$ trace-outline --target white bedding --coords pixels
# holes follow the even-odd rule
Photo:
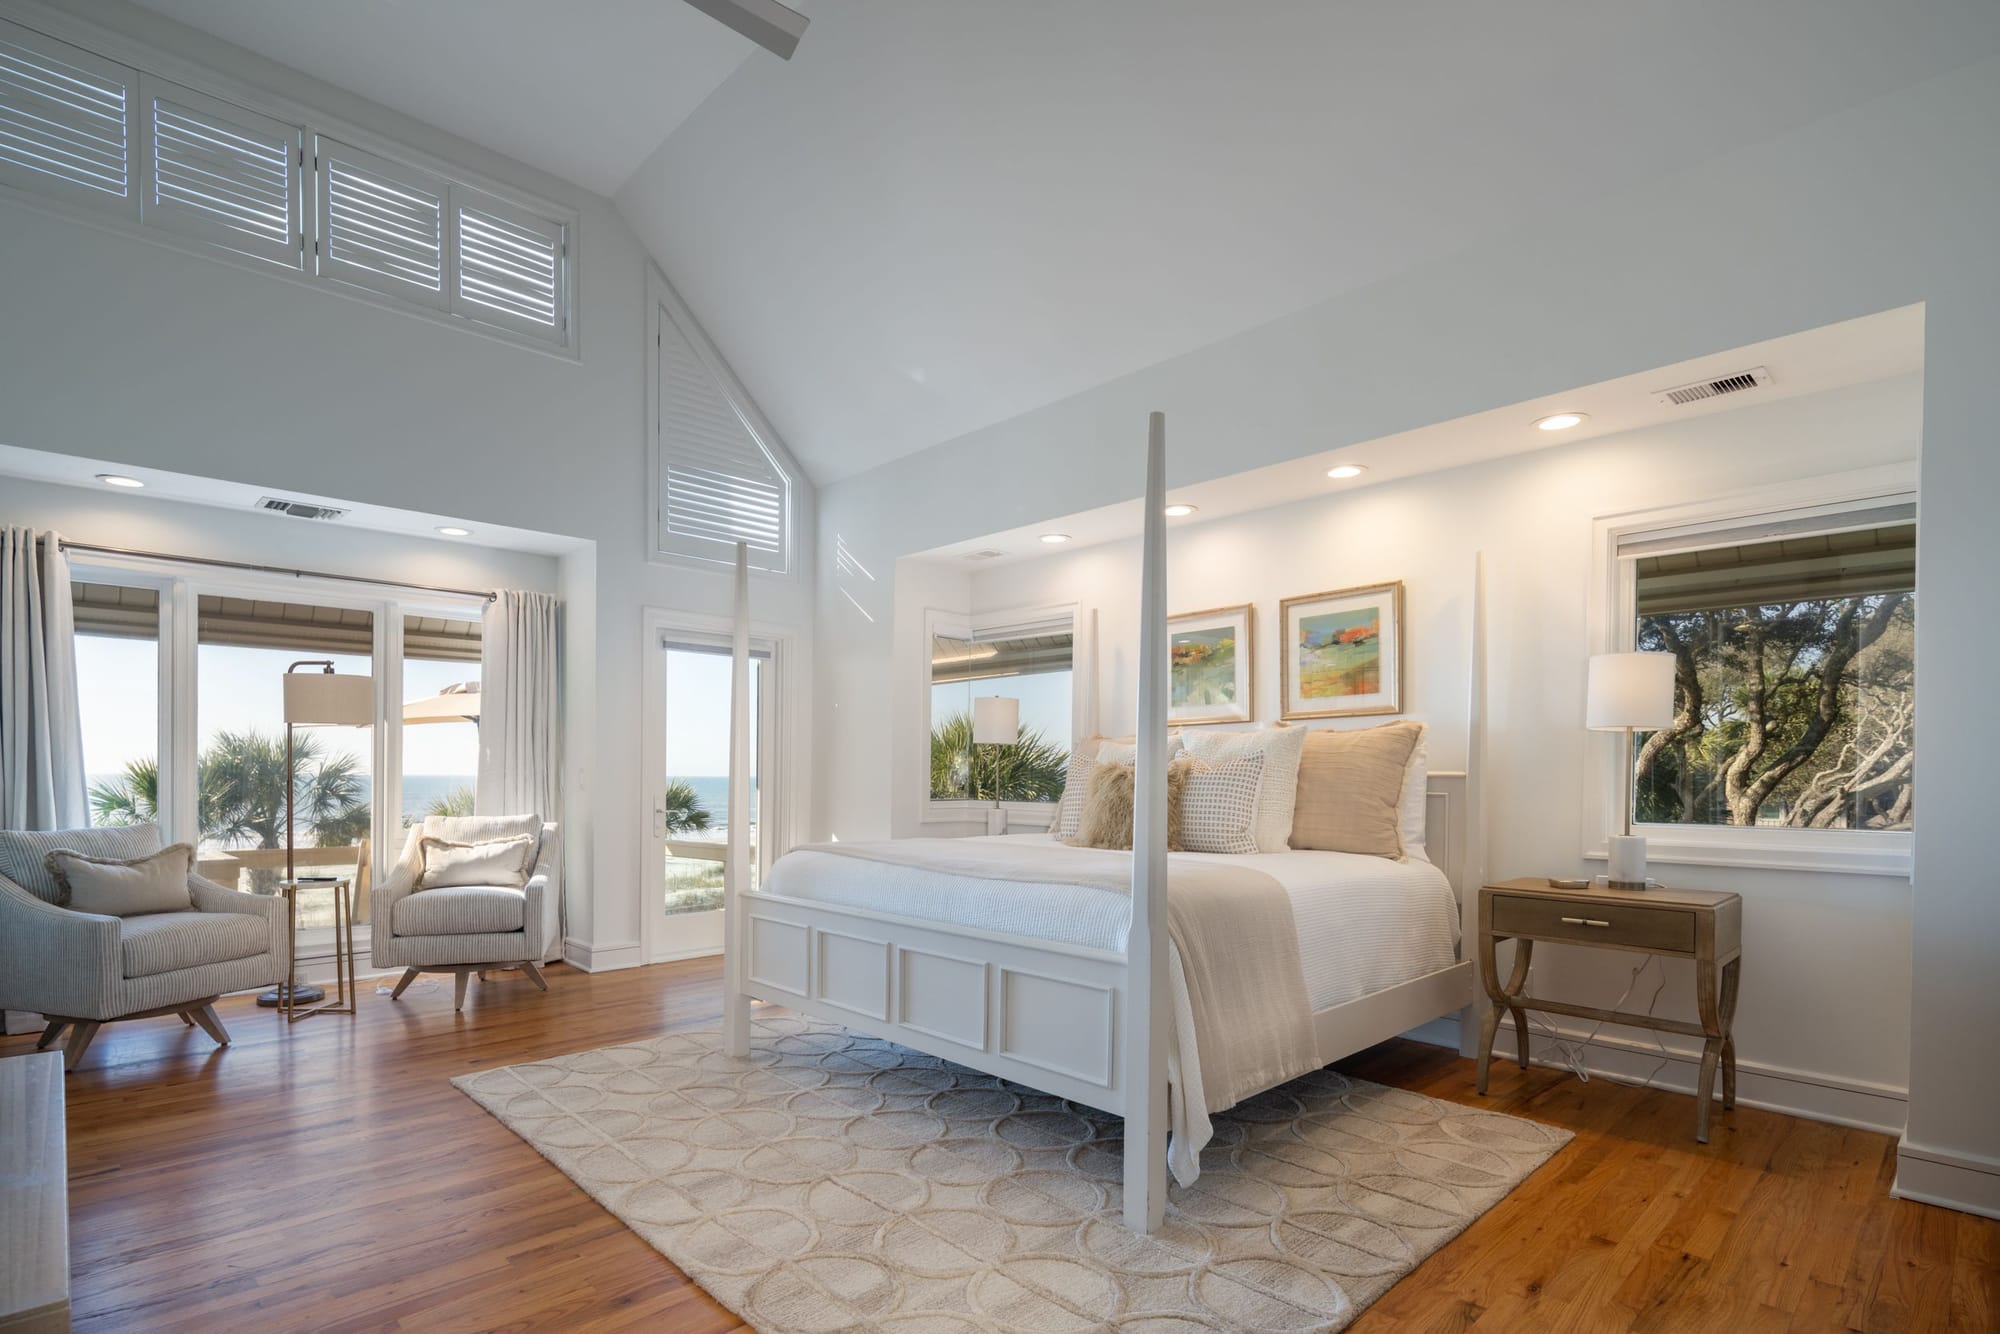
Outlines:
[[[1261,870],[1282,885],[1293,902],[1306,994],[1313,1009],[1326,1009],[1454,964],[1460,917],[1449,883],[1435,864],[1333,852],[1289,851],[1243,855],[1172,853],[1170,861],[1220,861]],[[1129,896],[1095,887],[954,877],[927,870],[799,849],[778,860],[761,888],[765,891],[813,901],[1122,952],[1129,923]]]

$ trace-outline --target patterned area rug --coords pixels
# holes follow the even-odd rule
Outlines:
[[[766,1334],[1041,1332],[1113,1328],[1138,1334],[1218,1330],[1335,1331],[1529,1175],[1571,1137],[1567,1131],[1320,1071],[1248,1101],[1221,1118],[1195,1187],[1173,1187],[1165,1229],[1143,1238],[1119,1225],[1122,1120],[828,1024],[770,1015],[758,1020],[748,1061],[724,1056],[716,1030],[694,1031],[461,1077],[453,1081],[743,1319]]]

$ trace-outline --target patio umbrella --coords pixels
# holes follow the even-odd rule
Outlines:
[[[481,702],[478,681],[445,686],[437,695],[404,704],[402,716],[403,724],[408,725],[470,721],[477,722],[480,715]]]

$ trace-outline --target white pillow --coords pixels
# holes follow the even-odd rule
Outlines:
[[[1265,768],[1266,755],[1258,751],[1212,767],[1196,760],[1186,780],[1181,794],[1180,845],[1183,851],[1237,854],[1253,853],[1258,851],[1254,833],[1258,798]]]
[[[1427,725],[1419,723],[1419,733],[1406,765],[1398,807],[1399,838],[1405,857],[1427,861],[1426,841],[1428,768],[1427,759]]]
[[[189,885],[194,850],[189,844],[177,843],[145,856],[128,859],[94,857],[62,848],[47,853],[44,866],[67,897],[67,907],[74,912],[119,917],[189,910],[192,906]]]
[[[520,889],[526,884],[536,841],[532,836],[521,834],[512,837],[465,843],[427,836],[420,841],[421,868],[416,886],[418,890],[447,887],[472,886]]]
[[[1189,732],[1183,741],[1186,752],[1211,767],[1251,754],[1264,755],[1264,768],[1258,798],[1254,835],[1258,852],[1288,851],[1296,796],[1300,761],[1307,732],[1297,727],[1275,727],[1249,731],[1227,732]]]

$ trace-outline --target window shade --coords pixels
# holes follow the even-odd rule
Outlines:
[[[137,81],[137,72],[6,21],[0,21],[0,183],[136,216],[138,195],[131,187],[129,96]]]
[[[151,177],[145,205],[156,222],[226,247],[297,268],[303,265],[298,162],[303,130],[172,84],[146,79],[141,84]]]
[[[460,314],[558,336],[564,331],[564,305],[561,282],[565,234],[561,224],[532,215],[472,190],[453,188],[457,270],[456,293]]]
[[[740,414],[672,318],[663,310],[660,318],[658,443],[662,491],[660,545],[663,551],[725,561],[733,560],[736,541],[748,542],[752,567],[782,573],[787,567],[790,480]]]
[[[447,304],[445,222],[446,182],[440,178],[322,137],[315,144],[319,184],[319,271],[325,275],[441,309]]]

